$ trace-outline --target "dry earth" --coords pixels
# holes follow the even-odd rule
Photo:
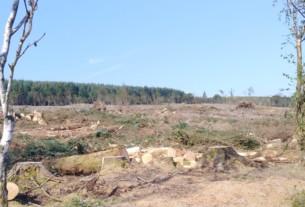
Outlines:
[[[269,161],[262,167],[239,166],[226,172],[216,172],[211,166],[192,169],[175,168],[168,163],[163,163],[157,160],[146,165],[138,164],[132,165],[126,169],[115,169],[103,174],[99,173],[87,176],[59,176],[62,182],[53,183],[52,187],[47,185],[33,196],[31,202],[25,202],[24,205],[49,206],[86,206],[69,204],[72,198],[77,198],[85,201],[89,199],[101,199],[102,203],[91,206],[169,206],[186,207],[193,206],[212,207],[228,206],[241,207],[247,206],[260,207],[291,206],[294,195],[305,189],[305,169],[299,150],[291,144],[293,131],[291,109],[286,108],[256,107],[252,109],[238,108],[228,105],[181,105],[145,106],[107,106],[106,114],[121,117],[134,116],[147,121],[143,124],[136,122],[137,128],[120,122],[113,123],[91,114],[90,116],[84,115],[84,111],[91,111],[91,105],[82,105],[62,107],[16,107],[16,111],[28,113],[35,110],[43,113],[48,125],[42,126],[23,120],[17,121],[16,134],[25,134],[34,139],[44,139],[50,137],[55,137],[62,141],[81,138],[90,140],[97,129],[101,127],[113,130],[111,141],[100,140],[108,144],[118,144],[126,146],[133,146],[154,147],[169,146],[174,148],[181,153],[190,150],[197,152],[201,149],[208,146],[198,145],[188,146],[181,144],[178,140],[173,138],[172,131],[174,126],[183,123],[196,129],[204,129],[215,133],[209,136],[228,134],[239,132],[245,136],[255,137],[263,144],[255,150],[262,153],[267,150],[267,146],[274,140],[281,140],[280,144],[268,150],[274,150],[286,158],[285,163],[281,163]],[[109,197],[102,193],[101,186],[108,182],[115,189]],[[15,201],[11,202],[10,206],[22,206],[19,202],[25,197],[20,197]],[[21,147],[26,144],[13,141],[12,148]],[[53,130],[64,125],[66,130]],[[235,146],[235,150],[248,151]],[[99,121],[97,128],[92,126]],[[45,190],[50,196],[43,195]],[[54,197],[62,202],[57,202]],[[64,111],[70,111],[66,115]]]

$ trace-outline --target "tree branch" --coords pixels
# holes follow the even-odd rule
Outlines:
[[[37,7],[38,0],[34,1],[35,0],[31,0],[29,1],[30,11],[26,6],[27,13],[25,17],[26,18],[24,22],[23,23],[24,28],[23,26],[22,36],[20,37],[18,47],[16,51],[15,58],[11,64],[9,64],[10,72],[8,83],[5,95],[5,101],[8,101],[10,95],[13,78],[15,67],[18,62],[20,58],[32,44],[30,44],[23,50],[23,45],[26,39],[27,39],[31,32],[32,28],[34,13]],[[44,33],[43,36],[39,39],[35,41],[34,42],[33,44],[37,44],[45,35]],[[8,105],[7,103],[6,110],[8,109]],[[19,29],[21,27],[20,25]]]
[[[46,34],[45,32],[40,38],[36,40],[31,43],[29,43],[26,47],[21,53],[19,57],[19,58],[24,55],[27,50],[32,46],[35,45],[33,46],[37,46],[37,43],[41,41],[44,37]]]
[[[305,19],[305,16],[302,12],[294,3],[295,2],[290,1],[291,5],[298,11],[301,16]]]
[[[8,18],[7,23],[5,27],[4,40],[1,52],[0,69],[0,98],[3,115],[6,116],[7,112],[6,103],[5,95],[6,89],[5,91],[4,74],[4,68],[7,61],[7,57],[9,52],[11,38],[12,36],[12,28],[16,17],[19,4],[19,0],[14,0],[10,14]]]

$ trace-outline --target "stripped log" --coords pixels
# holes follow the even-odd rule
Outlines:
[[[106,157],[121,157],[118,159],[111,159],[116,161],[119,160],[129,160],[128,154],[126,150],[123,148],[116,147],[118,148],[112,148],[107,150],[89,154],[83,155],[76,155],[67,157],[59,158],[54,160],[46,161],[44,164],[49,168],[56,171],[60,174],[67,175],[87,175],[98,172],[102,169],[102,164],[104,169],[107,165],[103,164],[102,160]]]

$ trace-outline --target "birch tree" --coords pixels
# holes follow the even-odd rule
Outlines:
[[[1,200],[0,203],[0,207],[8,207],[7,197],[6,180],[6,175],[8,163],[8,156],[9,148],[11,141],[13,137],[14,127],[14,115],[13,110],[10,104],[10,95],[14,73],[17,64],[19,60],[32,45],[36,46],[38,42],[42,39],[44,35],[43,35],[37,40],[27,44],[25,43],[29,36],[32,30],[33,22],[34,15],[38,5],[38,0],[24,0],[20,2],[17,0],[13,0],[11,9],[4,29],[3,42],[1,51],[0,56],[0,98],[3,120],[3,128],[1,141],[0,146],[0,196]],[[12,46],[12,37],[18,35],[17,39],[18,43],[15,49],[15,53],[11,61],[8,60],[10,51]],[[18,15],[22,17],[20,20],[16,20],[18,11],[19,5],[24,7],[24,15]],[[8,76],[9,77],[5,78],[5,70],[6,66],[8,69]]]
[[[305,150],[305,79],[304,72],[303,53],[302,48],[305,37],[305,0],[283,0],[284,6],[281,12],[285,18],[285,22],[288,26],[290,32],[287,43],[291,43],[295,50],[294,54],[290,54],[286,57],[283,57],[290,62],[296,64],[296,90],[294,94],[295,104],[295,117],[297,128],[297,132],[300,137],[299,142],[302,150]],[[274,1],[275,3],[278,1]]]

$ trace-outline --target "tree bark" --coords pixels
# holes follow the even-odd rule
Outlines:
[[[9,115],[4,118],[3,128],[3,132],[1,141],[0,158],[0,184],[1,186],[0,191],[1,203],[1,207],[7,207],[8,205],[7,199],[8,193],[6,186],[7,184],[6,176],[7,174],[7,167],[9,159],[8,155],[9,147],[11,141],[13,136],[14,128],[14,120],[13,116],[9,114]]]

